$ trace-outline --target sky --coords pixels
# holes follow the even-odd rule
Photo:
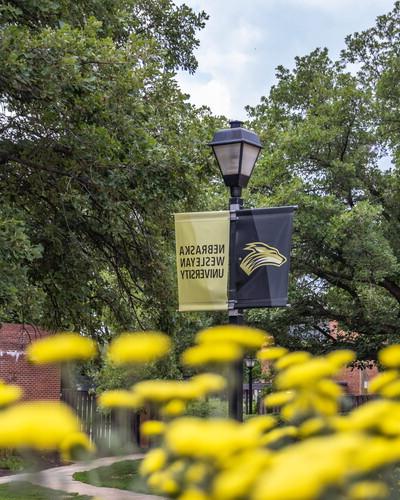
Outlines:
[[[205,10],[210,16],[204,29],[199,34],[200,48],[195,52],[199,65],[195,74],[191,75],[186,72],[179,72],[177,77],[182,90],[190,96],[192,104],[209,106],[214,114],[223,115],[230,119],[245,120],[247,116],[244,106],[249,105],[253,106],[259,103],[261,96],[267,95],[275,80],[275,68],[280,65],[293,69],[295,57],[308,54],[317,47],[328,47],[331,58],[336,59],[345,45],[346,35],[365,30],[374,25],[377,16],[388,12],[393,8],[394,0],[182,0],[175,3],[185,3],[196,11]]]

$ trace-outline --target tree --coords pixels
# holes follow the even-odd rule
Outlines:
[[[185,5],[177,7],[171,0],[92,0],[88,2],[8,1],[0,7],[0,98],[3,112],[0,118],[0,180],[1,190],[0,213],[25,240],[25,247],[15,254],[14,299],[3,293],[0,297],[1,321],[32,321],[55,328],[77,328],[98,333],[105,322],[118,328],[153,326],[172,322],[168,318],[173,307],[171,270],[172,212],[196,206],[202,182],[209,176],[211,163],[203,145],[217,124],[207,109],[194,109],[176,86],[173,69],[180,67],[193,72],[196,66],[193,50],[197,46],[196,31],[204,26],[206,14],[196,14]],[[0,238],[5,254],[13,248],[12,238]],[[6,217],[11,212],[15,213],[14,221]],[[22,298],[29,296],[29,308]]]
[[[330,60],[327,49],[317,49],[305,57],[298,57],[293,71],[278,66],[277,80],[268,97],[263,97],[259,105],[248,109],[253,127],[259,131],[266,150],[255,172],[252,190],[254,205],[298,204],[295,222],[290,309],[284,310],[252,313],[252,320],[263,324],[275,332],[282,343],[321,351],[340,345],[348,345],[357,349],[360,357],[374,358],[380,344],[399,341],[398,326],[400,310],[399,177],[398,128],[392,126],[399,118],[398,91],[392,86],[399,74],[398,54],[399,18],[400,5],[398,1],[392,13],[378,19],[376,27],[347,39],[348,49],[337,63]],[[338,320],[343,330],[359,333],[354,337],[336,338],[332,336],[328,324],[328,320]],[[358,62],[362,67],[357,75],[351,74],[346,67],[347,62]],[[386,168],[388,154],[394,152],[392,168]]]

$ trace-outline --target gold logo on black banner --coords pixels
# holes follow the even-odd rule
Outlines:
[[[277,249],[263,242],[253,242],[247,244],[243,250],[251,252],[241,261],[240,268],[248,275],[260,267],[270,265],[278,267],[282,266],[287,260]]]

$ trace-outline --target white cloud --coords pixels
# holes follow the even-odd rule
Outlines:
[[[184,91],[191,95],[192,103],[208,105],[215,114],[223,114],[231,119],[246,119],[246,113],[243,108],[247,105],[256,105],[262,95],[266,95],[274,81],[275,67],[280,64],[293,68],[294,56],[307,54],[316,47],[326,46],[330,49],[331,57],[336,58],[344,47],[344,38],[348,34],[365,29],[374,24],[376,16],[389,11],[393,6],[393,0],[246,0],[180,0],[196,10],[205,10],[210,16],[205,29],[199,34],[200,46],[196,53],[199,64],[197,73],[193,76],[182,73],[178,73],[178,80]]]

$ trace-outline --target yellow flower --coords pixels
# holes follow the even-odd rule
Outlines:
[[[384,483],[377,481],[360,481],[351,486],[348,491],[348,498],[352,500],[376,500],[382,498],[387,498],[389,495],[389,491],[387,487]]]
[[[141,428],[143,435],[149,436],[153,436],[163,434],[165,431],[166,427],[165,423],[160,421],[154,420],[149,420],[142,423]]]
[[[206,493],[199,489],[191,488],[189,488],[183,492],[178,498],[178,500],[209,500],[210,498]]]
[[[152,474],[162,469],[166,465],[167,461],[167,455],[164,450],[160,448],[156,448],[148,452],[142,462],[141,462],[139,470],[141,475],[148,476],[146,475]]]
[[[361,431],[375,429],[379,428],[384,423],[386,418],[391,415],[400,415],[400,405],[399,403],[387,400],[376,400],[363,405],[355,409],[346,417],[334,419],[333,424],[336,429],[343,431],[349,430],[356,431]]]
[[[41,401],[19,403],[6,409],[0,413],[0,448],[31,448],[41,450],[57,450],[66,437],[71,434],[75,434],[80,432],[80,423],[78,419],[71,409],[66,404],[59,402]]]
[[[187,468],[185,476],[186,481],[197,484],[203,482],[207,476],[210,472],[210,468],[207,464],[200,462],[196,462]]]
[[[148,331],[150,332],[125,332],[111,342],[107,354],[109,359],[117,365],[132,363],[147,363],[161,358],[169,352],[171,345],[171,341],[168,336],[160,332]]]
[[[191,382],[198,386],[203,391],[204,395],[211,393],[218,392],[222,390],[226,387],[226,379],[219,375],[212,373],[206,373],[198,375],[191,378]]]
[[[175,479],[171,475],[164,471],[162,471],[153,473],[149,478],[148,481],[149,486],[155,489],[159,492],[163,494],[171,495],[175,495],[179,492],[179,487]]]
[[[317,382],[316,387],[317,392],[326,397],[335,399],[340,398],[343,394],[343,392],[340,386],[336,383],[331,380],[327,379],[324,379]]]
[[[371,393],[377,393],[387,384],[395,380],[400,377],[400,373],[396,370],[391,370],[380,373],[370,381],[369,385],[369,389]]]
[[[337,371],[337,367],[332,364],[324,358],[320,357],[317,357],[310,360],[294,365],[279,373],[276,379],[276,386],[281,389],[287,389],[308,386],[318,381],[323,378],[334,375]],[[285,361],[283,360],[291,355],[287,355],[279,361]]]
[[[246,421],[245,425],[249,426],[253,426],[257,428],[261,433],[269,430],[274,427],[277,423],[277,419],[274,417],[270,415],[258,415],[260,416],[255,416],[250,418]]]
[[[88,436],[81,432],[76,433],[68,434],[65,438],[61,443],[59,448],[61,455],[62,461],[69,461],[77,459],[87,458],[87,455],[95,452],[95,446],[91,442]]]
[[[186,401],[194,399],[203,395],[202,388],[193,383],[184,381],[166,380],[145,380],[138,383],[132,387],[134,393],[138,395],[138,397],[144,400],[161,403],[165,403],[171,400],[180,399]]]
[[[8,405],[17,401],[22,397],[23,391],[19,386],[13,385],[7,385],[0,382],[0,406],[4,406]]]
[[[183,352],[181,359],[183,364],[193,366],[195,366],[212,363],[229,363],[238,360],[243,356],[243,352],[240,346],[234,343],[215,343],[211,344],[206,343],[189,348]]]
[[[326,356],[329,361],[333,364],[340,368],[347,365],[356,359],[356,355],[353,351],[346,349],[338,349],[340,350],[333,351]]]
[[[319,498],[325,489],[331,485],[340,484],[344,476],[349,470],[352,459],[365,444],[365,439],[359,436],[334,434],[334,436],[311,438],[284,448],[275,453],[269,467],[262,471],[250,495],[251,500],[279,500],[310,499]]]
[[[287,354],[288,350],[286,348],[280,347],[268,347],[270,348],[265,348],[257,352],[257,359],[262,360],[260,361],[267,360],[275,360],[280,358],[286,354]]]
[[[281,406],[291,401],[294,397],[294,393],[291,391],[283,391],[279,392],[271,393],[264,398],[264,402],[265,406],[270,407],[277,406]]]
[[[379,361],[385,366],[389,368],[396,368],[400,367],[400,344],[394,344],[384,348],[379,352],[378,357]]]
[[[185,403],[181,400],[177,399],[169,401],[166,405],[163,406],[161,410],[163,415],[171,417],[180,415],[185,412],[186,407]]]
[[[400,396],[400,379],[398,379],[385,385],[381,388],[380,393],[383,396],[387,398],[395,398]]]
[[[294,426],[288,426],[279,428],[272,430],[263,436],[261,440],[261,444],[268,446],[282,439],[287,438],[293,438],[297,436],[298,432],[297,428]]]
[[[249,327],[234,325],[222,325],[208,328],[199,332],[196,336],[196,341],[199,343],[206,343],[210,344],[219,343],[235,343],[246,349],[258,349],[268,342],[271,342],[271,337],[264,331]]]
[[[324,420],[321,418],[312,418],[307,420],[300,426],[299,430],[299,434],[301,438],[309,437],[313,435],[318,434],[326,428],[326,424]]]
[[[183,457],[189,457],[214,460],[219,461],[223,460],[232,453],[250,446],[256,446],[260,438],[260,434],[257,429],[244,428],[237,422],[224,419],[214,419],[204,420],[199,418],[189,417],[185,417],[174,420],[170,423],[165,434],[165,440],[168,450],[175,455]]]
[[[28,346],[26,351],[28,359],[35,364],[57,363],[75,360],[87,360],[93,358],[97,353],[96,343],[91,339],[80,335],[77,333],[63,332],[55,335],[37,340]]]
[[[275,369],[282,370],[295,365],[301,364],[311,359],[311,354],[307,352],[303,351],[298,351],[289,353],[279,359],[275,364]]]
[[[365,438],[365,448],[362,449],[362,453],[357,453],[353,458],[351,465],[352,471],[357,474],[367,473],[388,465],[398,463],[400,459],[400,447],[399,440],[381,438],[381,437]]]
[[[232,500],[239,498],[247,498],[249,491],[254,483],[258,478],[260,473],[271,461],[271,453],[265,450],[253,450],[246,451],[238,456],[235,465],[217,475],[214,481],[212,489],[212,496],[217,499]]]
[[[109,390],[111,391],[106,391],[99,395],[97,399],[100,406],[107,408],[132,408],[136,409],[142,406],[143,402],[138,395],[130,391],[124,390]]]

